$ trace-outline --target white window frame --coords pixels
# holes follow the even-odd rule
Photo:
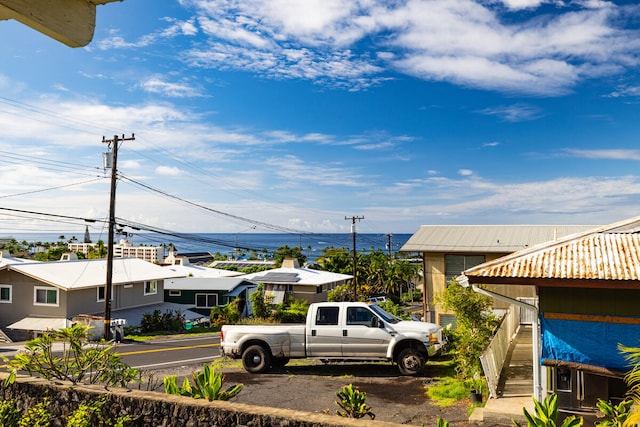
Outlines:
[[[217,293],[196,293],[195,296],[195,302],[196,308],[204,308],[202,309],[212,308],[218,306],[219,301]],[[207,303],[209,303],[209,297],[214,295],[215,299],[215,304],[213,305],[201,306],[203,305],[198,305],[198,297],[201,296],[205,296],[207,300]]]
[[[12,295],[13,297],[12,285],[8,284],[0,284],[0,290],[3,289],[8,289],[9,291],[9,296],[8,300],[6,300],[0,299],[0,303],[12,303]]]
[[[96,288],[97,295],[96,293],[96,302],[104,302],[105,298],[104,299],[104,294],[106,294],[106,286],[102,286],[101,288],[100,286]],[[112,290],[110,297],[110,301],[113,301],[113,287]],[[100,291],[102,289],[104,289],[104,291],[101,299],[100,295]]]
[[[180,290],[169,290],[169,296],[175,297],[179,297],[182,296],[182,291]]]
[[[157,280],[150,280],[144,282],[144,295],[154,295],[158,293],[158,285]]]
[[[60,290],[58,288],[47,286],[34,286],[34,305],[39,306],[52,306],[59,307]],[[37,297],[38,291],[46,291],[48,296],[48,291],[54,291],[56,296],[56,303],[42,302],[38,302]]]

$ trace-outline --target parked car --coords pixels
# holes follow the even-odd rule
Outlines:
[[[285,366],[291,358],[314,358],[324,360],[390,361],[396,363],[401,374],[406,375],[417,375],[422,371],[428,358],[439,352],[444,344],[441,326],[426,322],[404,321],[385,311],[378,305],[359,302],[326,302],[310,304],[305,324],[295,325],[288,324],[276,325],[223,325],[220,335],[221,339],[220,347],[223,355],[232,358],[242,358],[243,366],[249,373],[264,373],[271,367]]]

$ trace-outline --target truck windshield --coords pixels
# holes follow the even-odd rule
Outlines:
[[[372,310],[385,321],[392,324],[398,323],[401,319],[400,319],[393,315],[387,312],[377,305],[371,305],[368,307]]]

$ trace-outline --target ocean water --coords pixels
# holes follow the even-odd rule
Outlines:
[[[281,246],[302,247],[303,251],[310,261],[320,256],[324,248],[332,247],[353,249],[353,236],[349,233],[332,233],[328,234],[314,233],[293,234],[285,233],[177,233],[167,234],[145,233],[128,233],[124,235],[117,235],[116,242],[124,238],[131,240],[133,245],[151,245],[156,246],[173,244],[179,253],[202,252],[219,253],[232,256],[236,254],[247,253],[254,251],[258,253],[272,253]],[[374,250],[381,250],[388,252],[390,242],[392,252],[397,252],[411,236],[411,234],[392,234],[390,238],[388,234],[358,233],[356,237],[356,249],[360,252]],[[18,233],[1,235],[0,239],[13,238],[20,242],[25,241],[31,244],[38,242],[58,242],[63,235],[65,242],[75,237],[77,241],[84,241],[84,231],[76,233]],[[107,236],[90,233],[91,241],[96,242],[102,239],[106,244]]]

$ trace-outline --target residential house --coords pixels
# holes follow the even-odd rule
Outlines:
[[[169,255],[165,260],[165,268],[175,272],[178,277],[165,281],[165,301],[174,303],[187,304],[195,306],[194,311],[208,317],[212,307],[226,304],[234,298],[239,298],[243,301],[248,301],[248,293],[255,289],[256,283],[237,277],[243,274],[235,271],[192,265],[188,257],[184,255],[178,255],[173,245],[169,251]],[[245,317],[249,315],[249,307],[244,303],[240,310],[247,310],[243,313]]]
[[[273,296],[273,303],[278,304],[284,301],[286,296],[291,296],[297,299],[307,300],[309,303],[327,301],[328,292],[352,279],[353,276],[343,274],[300,267],[297,259],[285,259],[280,268],[272,269],[244,275],[240,277],[256,283],[262,283],[264,286],[265,294]]]
[[[541,355],[534,363],[534,370],[539,370],[536,394],[556,393],[561,411],[583,415],[594,414],[597,410],[595,405],[599,398],[616,402],[622,399],[626,390],[623,377],[628,368],[624,355],[618,351],[619,344],[631,347],[640,347],[640,240],[640,217],[630,219],[524,249],[501,258],[466,269],[459,280],[476,286],[476,291],[502,285],[528,288],[533,287],[539,300],[539,309],[533,333],[534,352]]]
[[[212,308],[224,305],[237,298],[240,300],[239,309],[243,317],[249,317],[251,313],[251,305],[246,303],[249,301],[249,296],[257,287],[257,283],[253,282],[242,277],[191,277],[187,278],[179,278],[169,279],[165,282],[164,295],[165,302],[184,304],[195,306],[192,310],[205,316],[209,316]]]
[[[422,225],[401,248],[401,252],[416,252],[421,254],[423,268],[422,287],[424,300],[423,309],[425,320],[443,325],[447,325],[455,322],[455,318],[437,303],[436,296],[444,291],[449,282],[463,271],[474,266],[534,245],[593,228],[593,226],[559,225]],[[514,288],[497,285],[495,290],[513,297],[531,297],[535,295],[533,286]],[[497,309],[505,309],[507,305],[499,301],[493,306]]]
[[[0,267],[0,328],[12,338],[24,339],[44,330],[68,326],[73,317],[83,314],[100,315],[104,313],[104,305],[107,261],[105,259],[83,260],[72,259],[67,261],[47,262],[28,262],[5,264]],[[112,319],[120,316],[127,309],[156,306],[163,303],[165,280],[175,277],[178,273],[137,258],[113,259],[113,281],[111,308]]]

